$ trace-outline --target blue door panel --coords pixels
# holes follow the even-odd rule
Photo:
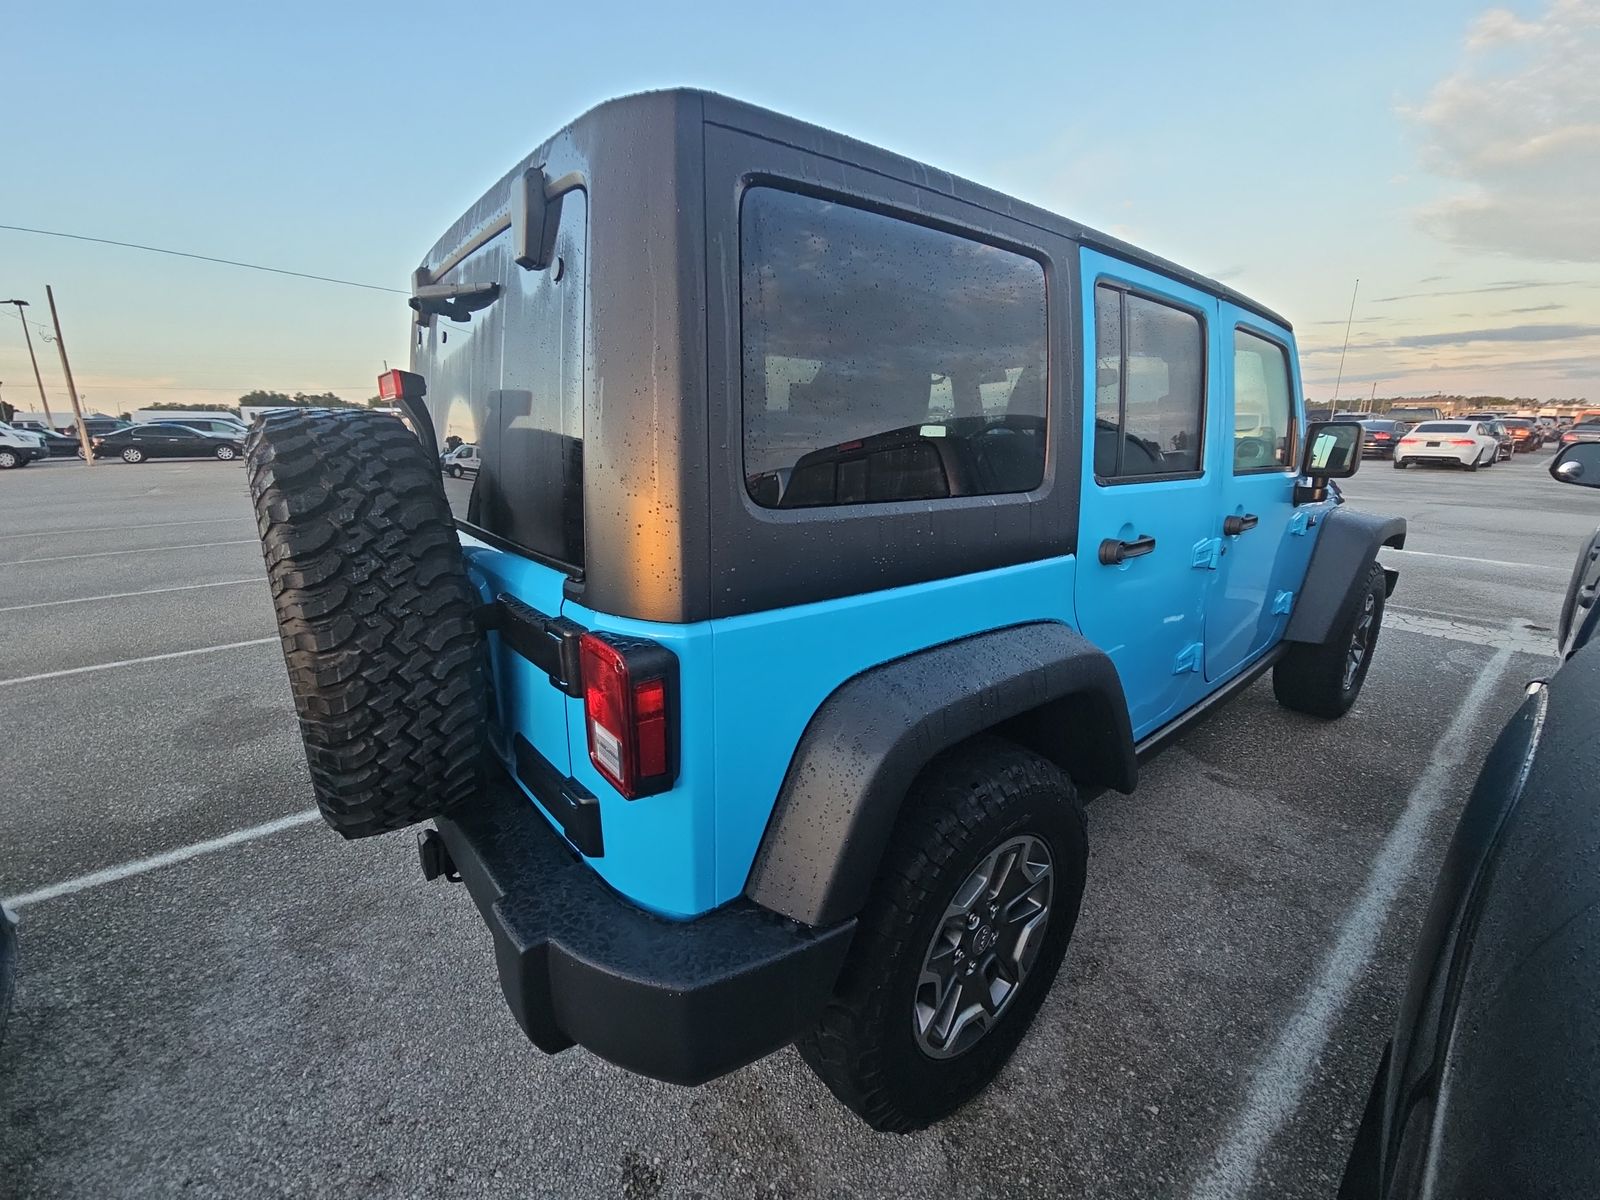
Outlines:
[[[1293,333],[1232,304],[1220,302],[1218,359],[1222,377],[1219,427],[1234,432],[1227,442],[1212,445],[1224,516],[1254,516],[1255,528],[1224,538],[1207,611],[1205,631],[1205,675],[1210,684],[1222,683],[1276,644],[1282,636],[1307,567],[1325,504],[1295,507],[1293,499],[1298,464],[1295,460],[1276,470],[1236,472],[1233,438],[1264,434],[1269,442],[1281,435],[1279,430],[1259,430],[1259,411],[1246,402],[1251,390],[1246,381],[1236,378],[1235,331],[1240,329],[1282,346],[1288,366],[1296,459],[1304,430],[1304,405]]]
[[[1090,250],[1083,250],[1081,275],[1084,351],[1083,479],[1079,529],[1081,564],[1075,580],[1075,603],[1079,629],[1113,658],[1127,695],[1135,735],[1141,738],[1204,697],[1206,603],[1220,545],[1222,515],[1218,506],[1218,482],[1212,451],[1218,439],[1215,403],[1221,390],[1215,346],[1218,304],[1214,298],[1147,270]],[[1098,483],[1094,474],[1095,398],[1101,363],[1095,340],[1095,288],[1103,281],[1125,285],[1148,297],[1169,300],[1200,315],[1205,325],[1207,414],[1199,478]],[[1104,539],[1127,541],[1146,536],[1157,540],[1153,552],[1109,567],[1099,562],[1097,550]]]

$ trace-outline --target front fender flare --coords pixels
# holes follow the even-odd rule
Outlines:
[[[1106,654],[1064,624],[1039,622],[983,633],[880,665],[846,681],[816,710],[797,746],[745,888],[746,897],[767,908],[813,926],[832,924],[857,914],[867,899],[904,798],[915,777],[935,755],[978,733],[998,729],[1061,765],[1078,784],[1132,791],[1138,776],[1130,720],[1119,676]]]
[[[1322,644],[1330,638],[1340,614],[1347,612],[1381,546],[1403,548],[1408,529],[1404,518],[1379,516],[1340,506],[1327,513],[1284,636],[1285,642]],[[1388,588],[1392,592],[1394,579],[1390,578]]]

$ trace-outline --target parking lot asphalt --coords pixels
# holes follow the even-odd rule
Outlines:
[[[578,1049],[547,1058],[524,1041],[498,995],[488,936],[462,889],[421,881],[409,833],[346,844],[304,815],[312,803],[238,465],[50,463],[0,475],[0,730],[0,896],[23,899],[18,1003],[0,1057],[0,1189],[13,1196],[701,1196],[878,1195],[1331,1196],[1385,1038],[1437,859],[1483,754],[1529,678],[1542,674],[1573,554],[1600,517],[1593,493],[1553,483],[1539,454],[1472,475],[1367,466],[1345,489],[1354,505],[1411,519],[1407,550],[1384,556],[1402,575],[1362,700],[1345,720],[1326,724],[1279,709],[1265,680],[1146,765],[1135,796],[1104,796],[1090,805],[1091,869],[1082,918],[1059,982],[1013,1062],[986,1095],[934,1129],[907,1138],[876,1135],[844,1113],[790,1050],[694,1091],[631,1077]],[[193,855],[196,845],[272,822],[275,830]]]

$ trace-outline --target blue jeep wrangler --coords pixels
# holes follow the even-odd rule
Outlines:
[[[410,419],[357,410],[268,414],[251,433],[248,473],[313,783],[327,822],[349,838],[435,821],[419,840],[425,874],[463,880],[490,928],[506,1000],[529,1038],[549,1052],[576,1044],[655,1079],[699,1084],[793,1042],[835,1095],[879,1130],[925,1127],[984,1088],[1023,1037],[1063,961],[1085,884],[1084,794],[1134,789],[1139,757],[1269,669],[1282,704],[1326,718],[1348,710],[1365,678],[1393,575],[1377,565],[1378,546],[1403,544],[1405,524],[1344,509],[1334,486],[1360,464],[1359,425],[1307,425],[1289,323],[1228,288],[1055,215],[845,137],[717,96],[679,89],[609,102],[578,118],[512,170],[442,237],[414,274],[412,370],[384,375],[381,389]],[[442,481],[436,455],[448,434],[478,445],[476,477]]]

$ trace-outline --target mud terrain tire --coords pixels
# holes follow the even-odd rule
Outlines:
[[[254,425],[246,444],[247,472],[283,649],[317,803],[327,823],[348,839],[382,833],[451,811],[480,788],[487,707],[484,640],[474,615],[481,601],[470,584],[436,460],[400,422],[390,415],[351,409],[268,413]]]

